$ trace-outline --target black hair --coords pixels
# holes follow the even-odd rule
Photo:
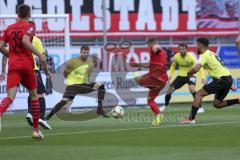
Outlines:
[[[147,44],[156,43],[158,43],[158,39],[156,38],[150,38],[147,40]]]
[[[199,43],[205,46],[206,47],[210,46],[209,45],[209,40],[207,38],[201,37],[202,38],[198,38],[197,41]]]
[[[20,4],[22,5],[19,5],[17,9],[17,13],[19,18],[28,18],[30,16],[31,10],[30,6],[25,4]]]
[[[182,47],[188,48],[188,45],[185,43],[181,43],[177,46]]]
[[[85,50],[90,50],[90,49],[88,45],[85,45],[81,46],[81,47],[80,51]]]

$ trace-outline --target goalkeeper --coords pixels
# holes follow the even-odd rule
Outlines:
[[[48,120],[57,112],[69,102],[73,100],[77,94],[85,94],[90,93],[96,91],[98,91],[98,104],[97,113],[98,115],[102,115],[103,117],[108,118],[107,114],[104,112],[102,103],[105,96],[105,88],[104,84],[100,83],[89,83],[89,78],[94,68],[93,64],[89,59],[88,61],[89,53],[89,47],[87,46],[82,46],[80,50],[80,56],[72,59],[68,61],[67,65],[64,70],[63,74],[67,81],[67,86],[64,94],[62,99],[58,102],[46,117],[46,120]]]

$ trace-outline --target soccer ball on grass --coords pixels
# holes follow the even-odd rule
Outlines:
[[[124,113],[124,109],[120,106],[115,106],[112,111],[112,116],[117,119],[118,118],[119,118],[123,117]]]

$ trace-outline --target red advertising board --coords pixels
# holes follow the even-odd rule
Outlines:
[[[106,0],[106,17],[107,21],[106,26],[108,33],[106,34],[110,37],[132,37],[155,36],[188,36],[203,35],[222,36],[237,35],[239,26],[238,23],[239,16],[238,7],[238,0],[232,0],[173,0],[169,1],[165,0],[123,0],[110,0]],[[33,7],[33,14],[62,14],[67,13],[70,17],[70,34],[72,38],[77,37],[103,37],[103,1],[99,0],[64,0],[54,1],[36,0],[34,1],[26,1]],[[46,19],[43,21],[37,21],[37,28],[38,32],[49,34],[63,31],[65,26],[61,19]],[[4,1],[0,1],[0,14],[16,14],[16,6],[24,1],[14,1],[6,0]],[[8,25],[8,22],[1,19],[0,24]]]

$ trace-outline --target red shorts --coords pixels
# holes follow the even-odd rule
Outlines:
[[[150,76],[149,72],[148,74],[143,75],[139,81],[139,84],[142,86],[150,89],[148,95],[149,98],[153,98],[155,99],[159,94],[161,90],[165,87],[166,83],[166,81],[162,81],[155,78],[151,76]]]
[[[8,71],[7,80],[7,89],[14,88],[12,87],[17,87],[20,83],[29,90],[32,90],[37,88],[37,81],[35,73],[33,69],[13,69]]]

